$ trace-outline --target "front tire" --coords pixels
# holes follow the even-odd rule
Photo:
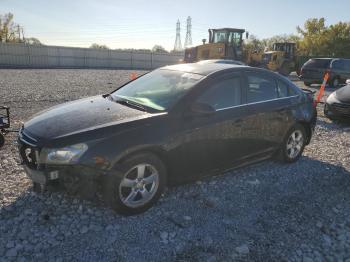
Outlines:
[[[150,153],[140,153],[132,156],[121,163],[113,170],[105,182],[104,193],[105,202],[120,214],[125,215],[134,215],[144,212],[153,206],[161,196],[166,184],[166,169],[162,161],[156,156]]]
[[[303,152],[307,140],[306,133],[304,127],[300,124],[296,124],[295,126],[290,129],[285,138],[281,146],[280,150],[280,154],[279,158],[282,162],[287,163],[291,163],[295,162],[299,159]]]

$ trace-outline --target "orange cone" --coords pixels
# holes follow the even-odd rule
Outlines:
[[[134,80],[138,77],[137,76],[136,72],[132,72],[130,75],[130,80]]]
[[[326,72],[324,76],[323,82],[320,88],[319,92],[315,101],[314,102],[314,107],[318,106],[317,105],[320,101],[323,95],[325,87],[329,78],[329,72]]]

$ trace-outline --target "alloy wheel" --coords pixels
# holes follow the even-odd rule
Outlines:
[[[156,193],[158,189],[159,183],[159,175],[157,169],[153,166],[149,164],[138,164],[130,169],[124,176],[119,186],[119,196],[124,205],[132,208],[136,208],[142,206],[146,204],[153,198]]]
[[[287,153],[288,157],[292,159],[298,156],[302,149],[304,142],[303,133],[299,130],[295,130],[290,136],[287,141]]]

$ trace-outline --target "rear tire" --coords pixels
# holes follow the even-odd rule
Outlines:
[[[166,169],[162,161],[156,156],[150,153],[140,153],[132,156],[116,166],[109,176],[106,178],[103,191],[105,202],[118,213],[124,215],[134,215],[144,212],[153,206],[159,199],[166,185]]]
[[[306,144],[307,138],[306,134],[305,129],[301,124],[297,124],[291,128],[288,132],[284,139],[280,149],[279,158],[280,161],[286,163],[291,163],[295,162],[299,159],[303,152],[304,148]]]

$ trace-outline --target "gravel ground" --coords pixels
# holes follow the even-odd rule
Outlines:
[[[15,142],[16,134],[9,134],[4,148],[0,150],[0,261],[17,261],[35,260],[64,261],[68,260],[89,261],[232,261],[350,261],[350,125],[334,123],[325,118],[320,110],[315,134],[311,143],[306,149],[302,158],[296,164],[284,165],[270,161],[229,172],[220,176],[186,185],[168,189],[159,203],[146,213],[132,217],[122,217],[107,208],[60,193],[47,193],[40,195],[33,192],[30,181],[19,164]],[[0,70],[0,103],[11,106],[15,126],[40,110],[66,101],[110,91],[117,85],[127,81],[130,71],[94,70]]]

